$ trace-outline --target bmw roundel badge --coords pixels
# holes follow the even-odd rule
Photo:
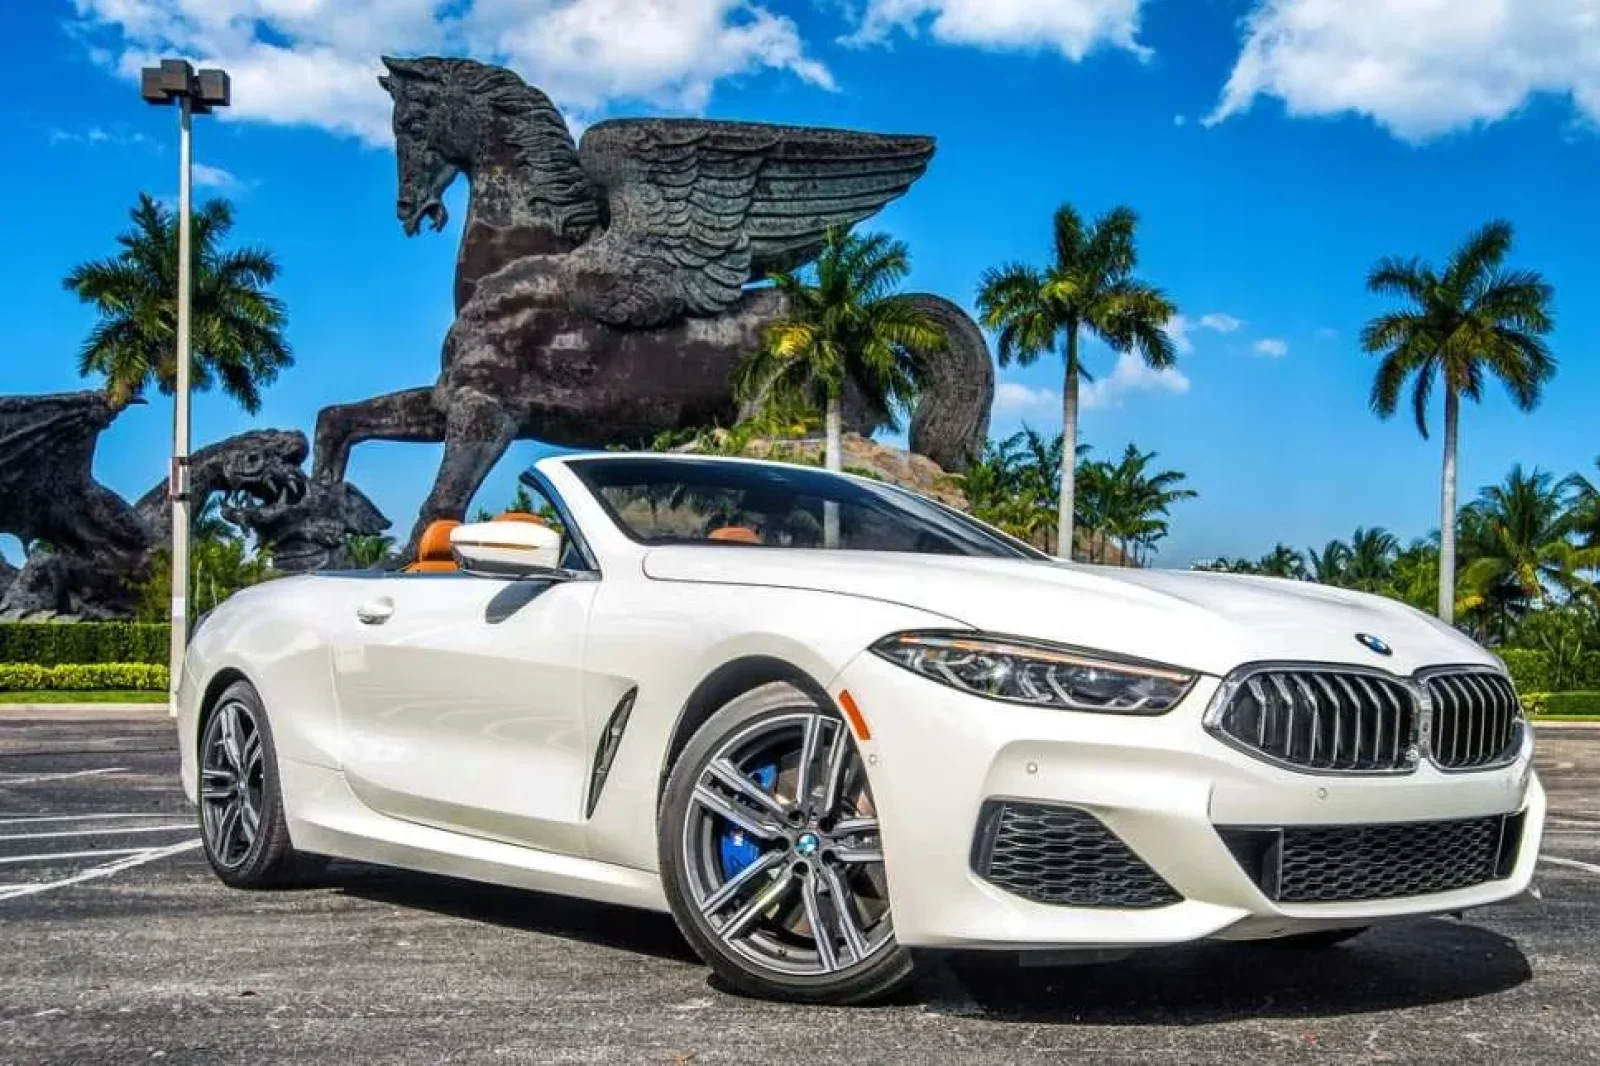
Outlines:
[[[1378,637],[1367,633],[1356,633],[1356,640],[1368,649],[1381,656],[1389,656],[1393,654],[1392,649],[1385,641]]]

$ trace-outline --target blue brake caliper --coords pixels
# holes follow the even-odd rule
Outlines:
[[[718,840],[720,861],[725,878],[731,879],[759,858],[762,850],[758,842],[749,839],[744,830],[725,822],[725,827]],[[763,789],[770,792],[773,788],[777,774],[777,764],[768,764],[756,768],[747,775]]]

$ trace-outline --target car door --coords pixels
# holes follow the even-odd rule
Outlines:
[[[334,647],[334,675],[340,704],[342,766],[351,788],[364,803],[389,816],[479,836],[570,853],[582,852],[581,806],[586,780],[582,662],[589,615],[598,583],[587,574],[571,580],[505,580],[455,573],[399,575],[361,583],[332,629],[342,635]]]

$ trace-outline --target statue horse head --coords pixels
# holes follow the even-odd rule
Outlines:
[[[496,201],[487,206],[504,216],[488,224],[543,226],[565,240],[570,248],[582,242],[598,222],[600,197],[581,167],[573,140],[562,117],[548,97],[510,71],[465,59],[384,57],[388,73],[377,80],[393,99],[393,123],[399,168],[398,215],[407,235],[415,235],[427,221],[439,232],[449,219],[441,198],[457,176],[464,173],[474,185],[474,208],[479,197],[478,180],[493,173]]]

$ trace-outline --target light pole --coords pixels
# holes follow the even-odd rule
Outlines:
[[[177,102],[180,117],[178,233],[178,283],[176,337],[174,438],[169,477],[169,495],[172,505],[171,616],[169,706],[175,714],[177,689],[188,638],[189,544],[191,533],[189,487],[191,356],[191,121],[193,114],[205,114],[232,101],[228,75],[220,69],[195,70],[186,60],[163,60],[159,66],[141,70],[141,96],[150,104],[164,106]]]

